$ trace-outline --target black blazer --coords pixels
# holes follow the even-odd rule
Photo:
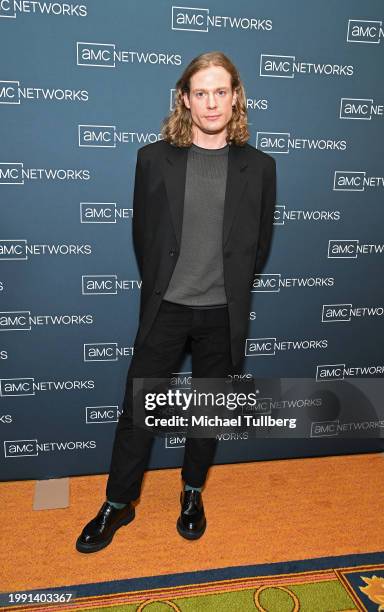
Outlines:
[[[261,272],[270,249],[276,193],[276,164],[274,158],[250,145],[238,146],[231,144],[229,149],[226,193],[225,197],[222,242],[225,290],[227,296],[230,325],[232,361],[236,366],[245,353],[245,340],[247,336],[251,298],[250,292],[254,275]],[[179,253],[181,236],[188,148],[174,146],[163,140],[140,147],[137,154],[133,202],[133,241],[142,283],[141,289],[139,325],[134,344],[135,349],[142,343],[154,320],[174,269]]]

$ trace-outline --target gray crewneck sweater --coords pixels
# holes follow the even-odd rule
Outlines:
[[[206,149],[192,144],[188,151],[183,219],[180,252],[177,262],[164,297],[165,300],[196,307],[220,305],[225,306],[227,301],[224,285],[222,250],[222,232],[229,145],[219,149]]]

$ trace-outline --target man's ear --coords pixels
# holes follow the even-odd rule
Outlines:
[[[236,90],[234,90],[233,95],[232,101],[232,105],[233,107],[236,103],[237,99],[237,94]]]
[[[189,109],[190,109],[190,104],[189,100],[188,93],[184,92],[183,94],[183,98],[185,106]]]

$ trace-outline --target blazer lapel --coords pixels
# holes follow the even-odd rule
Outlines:
[[[177,241],[179,248],[181,243],[181,236],[183,217],[186,174],[188,147],[177,147],[173,145],[169,145],[165,160],[164,169],[164,176],[168,201]]]
[[[239,204],[247,186],[247,176],[245,171],[247,164],[244,147],[234,145],[230,145],[228,156],[228,160],[227,179],[225,196],[224,209],[223,232],[223,246],[225,246],[229,236],[230,231],[236,215],[239,209]]]
[[[188,147],[177,147],[170,144],[165,159],[164,170],[164,174],[167,196],[176,237],[179,247],[181,243],[181,238],[184,204]],[[230,145],[228,155],[227,181],[225,193],[223,227],[223,247],[227,241],[231,228],[238,210],[240,201],[247,185],[247,177],[244,171],[247,166],[246,156],[244,147],[234,145]]]

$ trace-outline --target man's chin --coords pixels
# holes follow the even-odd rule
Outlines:
[[[209,126],[199,126],[199,127],[204,133],[212,135],[217,134],[218,134],[224,131],[226,127],[225,125],[217,126],[211,125],[213,126],[207,125]]]

